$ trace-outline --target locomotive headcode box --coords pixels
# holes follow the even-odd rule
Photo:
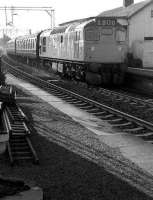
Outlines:
[[[99,26],[115,26],[116,24],[116,19],[112,18],[96,18],[96,24]]]

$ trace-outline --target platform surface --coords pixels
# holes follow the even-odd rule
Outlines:
[[[37,87],[23,81],[18,80],[11,76],[8,76],[8,81],[13,82],[26,90],[27,90],[34,95],[39,97],[40,98],[44,101],[48,103],[55,108],[68,115],[75,121],[83,126],[90,131],[96,136],[94,137],[100,141],[98,142],[104,143],[117,152],[117,151],[128,160],[130,161],[139,167],[145,172],[149,174],[153,182],[153,144],[148,143],[141,139],[131,134],[124,133],[122,132],[118,132],[118,133],[114,131],[110,124],[109,124],[105,121],[103,121],[88,113],[79,109],[74,106],[69,104],[58,98],[45,92]]]

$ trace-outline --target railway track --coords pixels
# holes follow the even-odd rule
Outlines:
[[[26,117],[20,108],[15,102],[11,103],[4,103],[2,109],[2,114],[3,120],[5,124],[7,131],[9,135],[9,140],[7,144],[7,148],[10,161],[11,165],[15,164],[14,163],[14,162],[22,160],[31,160],[35,163],[37,164],[39,161],[39,160],[35,151],[33,147],[29,135],[30,137],[30,131],[26,123],[27,119]]]
[[[62,88],[32,76],[23,72],[12,67],[7,63],[9,68],[9,72],[22,79],[27,80],[32,83],[38,85],[45,90],[80,108],[102,119],[107,121],[112,124],[116,128],[118,128],[117,133],[118,130],[123,131],[140,136],[145,138],[150,137],[147,142],[152,142],[153,125],[150,123],[134,117],[94,101],[80,95],[74,93]],[[136,187],[150,196],[153,196],[153,191],[151,185],[153,185],[152,177],[148,173],[144,172],[133,164],[126,160],[122,160],[116,155],[114,151],[109,153],[104,150],[99,149],[99,147],[94,148],[92,144],[86,144],[82,141],[77,141],[77,140],[60,133],[54,131],[49,135],[50,131],[43,128],[44,132],[44,135],[48,134],[47,137],[52,141],[70,150],[99,165],[103,167],[118,177],[128,182],[132,185]],[[40,123],[36,124],[39,130]],[[149,136],[144,137],[145,134]]]
[[[151,99],[147,98],[142,98],[134,97],[125,93],[126,92],[122,93],[121,93],[105,89],[101,88],[103,89],[100,89],[99,92],[103,95],[110,96],[114,99],[119,102],[121,101],[122,102],[128,103],[128,104],[136,106],[138,108],[144,108],[146,110],[151,110],[152,112],[153,108],[153,99],[149,98]]]
[[[27,80],[32,83],[37,85],[47,91],[60,98],[69,103],[74,105],[83,110],[94,115],[102,120],[105,120],[111,124],[111,125],[117,133],[120,132],[126,132],[141,138],[150,143],[153,143],[153,124],[149,122],[125,113],[113,108],[97,102],[75,93],[51,83],[49,83],[41,79],[15,68],[4,61],[3,61],[9,68],[9,72],[22,79]],[[125,95],[113,92],[106,90],[104,90],[100,92],[102,92],[109,95],[116,95],[116,98],[121,101],[121,100],[131,104],[133,104],[139,108],[149,109],[153,109],[153,105],[152,102],[150,102],[137,98],[132,97]]]

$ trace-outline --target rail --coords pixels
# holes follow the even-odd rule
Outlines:
[[[105,120],[112,124],[112,127],[117,128],[122,131],[134,134],[139,137],[139,135],[144,139],[149,142],[153,142],[153,136],[152,138],[153,130],[153,124],[149,122],[136,117],[113,108],[100,103],[80,95],[61,87],[56,85],[52,83],[49,83],[41,79],[13,67],[10,64],[6,63],[9,67],[9,71],[19,77],[32,83],[35,84],[40,87],[66,101],[70,103],[74,104],[80,108],[87,111],[88,112],[93,114],[99,118],[103,120]]]

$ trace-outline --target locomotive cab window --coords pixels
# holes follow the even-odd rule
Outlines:
[[[125,42],[126,40],[126,31],[123,29],[117,29],[116,32],[116,41],[119,42]]]
[[[100,39],[100,35],[99,31],[95,30],[86,30],[85,33],[85,40],[88,41],[99,41]]]
[[[43,37],[43,45],[46,45],[46,37]]]
[[[42,51],[45,52],[46,52],[46,37],[43,37],[42,42],[43,47],[42,45]]]

